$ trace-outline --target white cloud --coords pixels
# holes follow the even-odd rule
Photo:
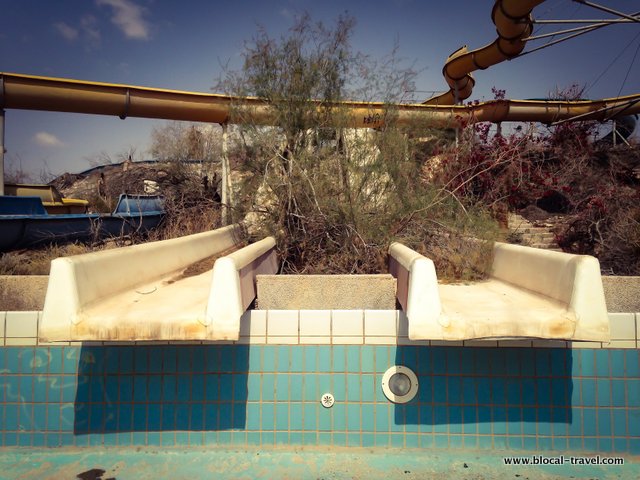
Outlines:
[[[73,41],[77,39],[78,35],[78,29],[74,28],[63,22],[58,22],[53,25],[57,32],[68,41]]]
[[[83,32],[87,40],[93,43],[99,43],[101,37],[100,32],[97,26],[97,20],[95,16],[90,15],[86,15],[81,18],[80,23]]]
[[[146,9],[136,4],[129,0],[96,0],[96,4],[100,6],[108,6],[112,8],[113,12],[111,20],[118,28],[120,28],[127,38],[141,40],[145,40],[149,39],[149,24],[141,17],[146,13]]]
[[[39,132],[34,136],[34,140],[38,145],[46,147],[63,147],[64,143],[54,135],[46,132]]]

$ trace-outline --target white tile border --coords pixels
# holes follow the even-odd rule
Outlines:
[[[408,338],[408,322],[404,312],[395,310],[249,310],[242,315],[240,337],[237,342],[202,341],[94,342],[68,342],[40,343],[36,335],[41,312],[12,312],[0,311],[0,345],[18,346],[113,345],[189,345],[210,344],[277,345],[379,345],[436,346],[499,347],[600,349],[627,349],[640,348],[640,313],[609,313],[611,328],[611,342],[577,342],[553,340],[530,339],[444,341],[433,340],[413,341]]]

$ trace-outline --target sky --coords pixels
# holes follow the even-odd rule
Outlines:
[[[471,50],[492,42],[496,36],[491,17],[492,0],[427,1],[421,0],[275,0],[184,0],[0,0],[0,71],[5,72],[203,92],[210,92],[225,68],[238,70],[242,65],[242,52],[261,26],[274,38],[286,33],[296,16],[308,11],[313,19],[330,25],[345,11],[357,19],[351,47],[376,59],[389,54],[396,44],[404,65],[418,69],[415,97],[421,99],[431,96],[431,92],[447,90],[441,71],[448,54],[466,44]],[[506,90],[506,98],[541,98],[576,83],[586,87],[586,98],[603,98],[640,92],[640,22],[614,25],[475,73],[476,87],[470,100],[492,100],[492,87]],[[56,174],[86,170],[104,154],[115,160],[119,154],[135,149],[134,159],[149,159],[151,129],[164,123],[157,120],[31,111],[5,110],[5,169],[28,171],[36,181],[44,171]],[[570,0],[547,0],[534,10],[535,19],[613,18],[611,15]],[[640,5],[637,0],[599,0],[600,4],[631,14]],[[537,34],[576,26],[570,25],[536,29]],[[529,43],[528,47],[538,46],[549,39]]]

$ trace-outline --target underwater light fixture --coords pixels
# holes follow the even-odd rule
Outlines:
[[[400,404],[409,402],[414,398],[418,391],[418,379],[414,372],[410,369],[404,366],[391,366],[385,373],[382,380],[382,388],[385,395],[391,402]]]

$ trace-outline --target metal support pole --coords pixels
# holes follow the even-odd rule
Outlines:
[[[617,124],[616,120],[613,120],[612,125],[612,142],[614,147],[616,146],[617,142],[617,133],[618,135],[617,128]]]
[[[454,105],[458,105],[459,101],[459,94],[457,82],[454,86]],[[459,128],[456,122],[455,134],[455,138],[456,154],[457,157],[457,149],[459,145]]]
[[[4,195],[4,155],[5,151],[4,142],[5,133],[4,122],[4,117],[5,113],[3,109],[0,109],[0,195]]]
[[[228,148],[228,127],[227,123],[221,123],[222,131],[222,157],[221,161],[222,177],[221,187],[222,221],[223,226],[228,224],[228,213],[230,197],[229,192],[229,188],[230,184],[229,177]]]

